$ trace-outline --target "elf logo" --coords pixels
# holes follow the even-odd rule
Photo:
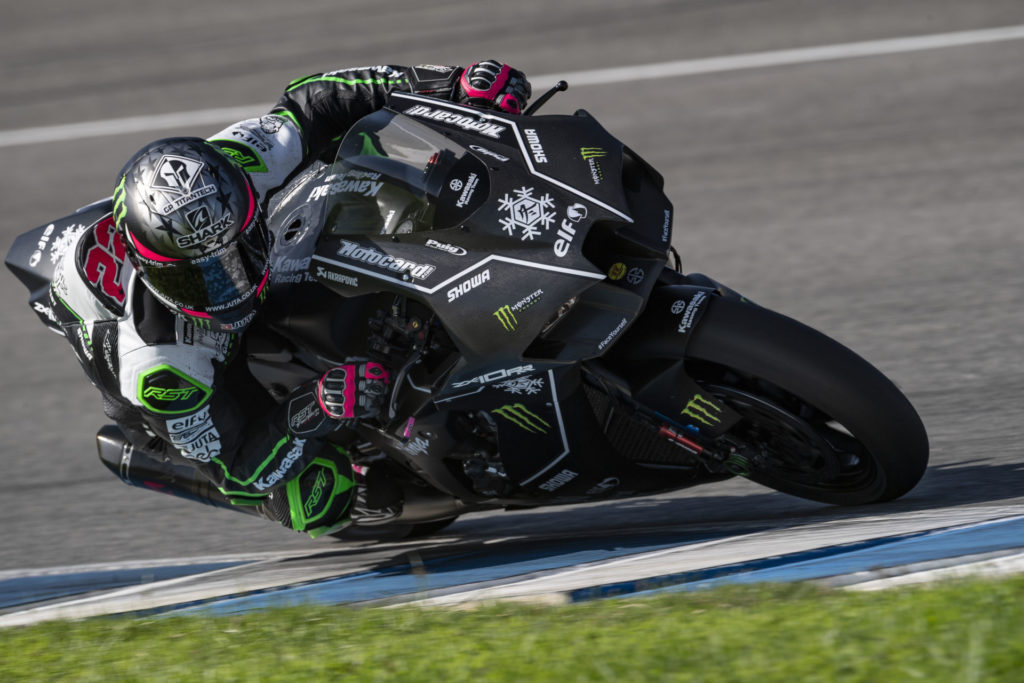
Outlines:
[[[586,218],[588,214],[586,206],[579,203],[570,206],[566,211],[567,217],[561,222],[560,227],[556,234],[558,238],[554,244],[553,250],[556,256],[560,258],[567,255],[572,242],[576,234],[574,223],[578,223]]]

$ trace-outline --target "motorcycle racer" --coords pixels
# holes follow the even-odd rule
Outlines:
[[[248,372],[245,361],[245,331],[272,292],[269,254],[274,239],[263,216],[269,198],[317,159],[329,155],[352,123],[384,106],[388,91],[403,90],[519,114],[531,93],[524,74],[491,59],[469,66],[376,66],[321,73],[292,81],[268,115],[239,122],[208,138],[167,138],[143,146],[117,175],[112,216],[82,234],[58,262],[50,291],[51,307],[91,382],[102,392],[104,410],[134,444],[186,458],[235,505],[259,506],[265,515],[313,537],[342,528],[360,509],[377,520],[398,514],[400,500],[374,494],[374,485],[357,480],[346,452],[323,438],[348,420],[371,418],[380,410],[388,390],[388,369],[366,360],[347,362],[294,389],[283,402],[277,403]]]

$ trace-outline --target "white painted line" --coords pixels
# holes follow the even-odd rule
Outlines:
[[[930,584],[942,581],[972,577],[995,578],[1024,573],[1024,552],[1009,556],[929,570],[913,572],[842,586],[845,591],[876,591],[901,586]]]
[[[552,84],[560,79],[566,80],[571,87],[648,79],[667,78],[755,68],[761,68],[869,56],[875,56],[1020,39],[1024,38],[1024,25],[997,28],[869,41],[754,53],[653,64],[574,72],[553,76],[540,76],[532,80],[543,86],[548,80]]]
[[[138,116],[60,125],[29,128],[0,132],[0,147],[7,147],[97,137],[120,135],[131,133],[178,128],[188,126],[202,126],[223,125],[262,114],[270,109],[270,104],[264,104],[143,116]]]
[[[651,79],[657,79],[860,57],[883,55],[1022,39],[1024,35],[1024,25],[995,28],[773,51],[572,72],[530,77],[538,94],[559,80],[565,80],[575,87]],[[69,124],[0,131],[0,148],[34,144],[194,126],[223,125],[262,114],[269,110],[270,104],[253,104],[244,106],[121,118]]]

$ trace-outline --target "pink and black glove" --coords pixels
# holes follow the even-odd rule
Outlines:
[[[531,85],[522,72],[494,60],[486,60],[469,65],[461,75],[459,83],[461,93],[457,98],[458,102],[485,107],[496,108],[512,114],[520,114],[532,93]]]
[[[388,394],[389,374],[381,364],[373,362],[340,365],[329,370],[318,381],[317,394],[321,408],[330,417],[336,419],[363,419],[376,417],[384,406]]]

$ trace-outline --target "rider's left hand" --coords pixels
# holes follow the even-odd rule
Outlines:
[[[335,419],[364,419],[376,417],[384,406],[388,394],[389,374],[381,364],[373,362],[357,364],[348,364],[337,366],[327,371],[318,381],[317,394],[321,407],[328,416]]]
[[[469,65],[460,76],[459,87],[461,91],[456,99],[460,102],[480,106],[496,108],[512,114],[520,114],[532,93],[531,85],[522,72],[495,60],[486,60]]]

